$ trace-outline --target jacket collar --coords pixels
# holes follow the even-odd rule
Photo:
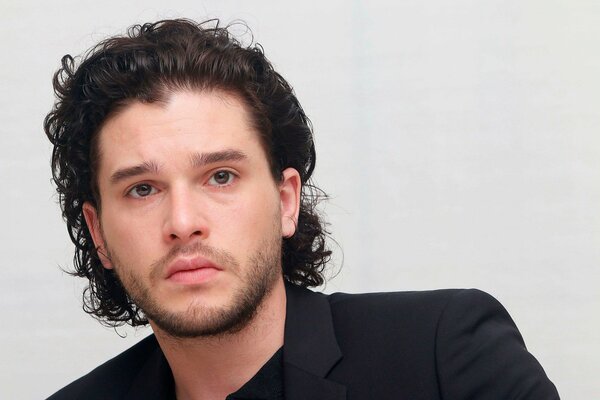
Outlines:
[[[346,387],[325,378],[342,357],[335,335],[330,306],[326,296],[286,283],[287,305],[284,340],[284,387],[286,400],[298,400],[302,399],[321,400],[342,400],[346,398]]]

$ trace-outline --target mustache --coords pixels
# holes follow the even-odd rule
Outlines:
[[[166,268],[178,257],[185,256],[197,255],[207,259],[219,266],[236,269],[240,266],[235,258],[229,253],[225,251],[208,245],[199,241],[198,241],[185,245],[178,245],[171,248],[166,255],[157,260],[151,264],[151,277],[154,278],[161,276]]]

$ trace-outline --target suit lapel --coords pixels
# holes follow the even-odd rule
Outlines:
[[[284,345],[284,388],[286,400],[344,400],[346,396],[346,390],[345,386],[326,379],[329,372],[343,357],[335,336],[330,308],[327,296],[291,285],[286,285],[287,304]]]

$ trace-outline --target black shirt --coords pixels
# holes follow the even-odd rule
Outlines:
[[[283,350],[281,347],[261,368],[254,376],[237,391],[227,396],[225,400],[242,400],[283,400]]]

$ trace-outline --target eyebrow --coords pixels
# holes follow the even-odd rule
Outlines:
[[[111,175],[110,182],[114,184],[127,179],[133,177],[149,173],[158,173],[160,169],[158,164],[153,161],[146,161],[146,162],[130,167],[123,168],[116,171]]]
[[[240,161],[248,158],[243,152],[236,150],[226,150],[222,151],[205,153],[195,153],[191,154],[190,159],[192,168],[198,168],[210,164],[226,161]],[[158,174],[160,170],[159,164],[154,161],[147,161],[137,165],[120,169],[116,171],[111,175],[110,180],[112,184],[137,176],[151,173]]]
[[[193,153],[190,158],[192,167],[195,168],[201,167],[210,164],[226,161],[241,161],[247,159],[247,155],[242,152],[237,150],[225,150],[221,151],[206,153]]]

